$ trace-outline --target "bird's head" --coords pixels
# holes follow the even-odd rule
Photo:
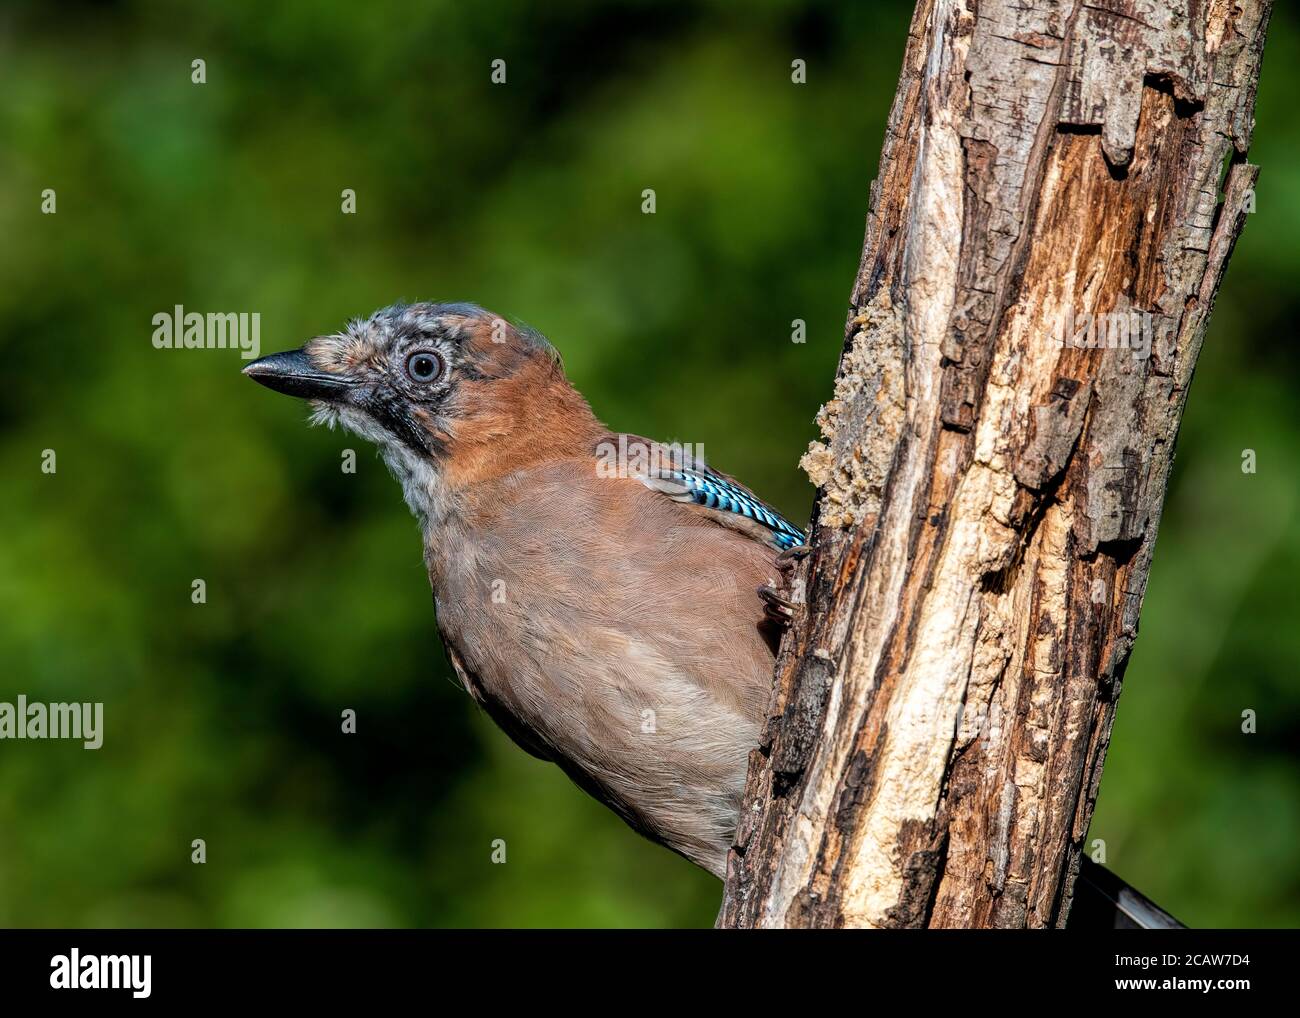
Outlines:
[[[313,423],[338,424],[377,444],[384,458],[402,484],[408,501],[419,515],[429,515],[425,492],[435,486],[472,482],[486,474],[500,473],[544,450],[549,432],[558,438],[593,419],[586,404],[565,380],[557,353],[541,335],[472,304],[396,304],[351,322],[342,332],[316,337],[299,349],[270,355],[250,363],[243,372],[267,388],[312,401]]]

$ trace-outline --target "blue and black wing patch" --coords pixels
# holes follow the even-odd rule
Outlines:
[[[735,482],[701,465],[691,469],[663,469],[656,476],[644,478],[644,483],[678,501],[688,502],[719,515],[720,522],[765,541],[781,551],[806,543],[804,533],[756,497],[752,492]]]
[[[674,450],[678,447],[662,446],[634,436],[610,436],[624,454],[630,453],[625,461],[633,467],[627,472],[649,488],[677,501],[699,507],[721,524],[783,551],[807,543],[804,532],[783,517],[741,484],[714,470],[698,459],[684,458],[675,452],[664,454],[659,450]],[[650,455],[638,458],[636,454],[649,449]]]

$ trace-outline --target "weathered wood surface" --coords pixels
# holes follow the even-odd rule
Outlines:
[[[752,765],[720,926],[1060,926],[1064,921],[1143,596],[1182,409],[1210,312],[1258,173],[1246,162],[1269,0],[919,0],[876,180],[834,397],[818,417],[825,437],[803,460],[818,489],[815,547],[790,584],[799,609],[780,656],[770,722]]]

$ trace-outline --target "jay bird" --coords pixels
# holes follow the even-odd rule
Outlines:
[[[536,331],[512,324],[474,305],[418,303],[388,307],[297,350],[263,357],[243,369],[251,378],[273,390],[311,400],[314,423],[339,424],[376,444],[420,524],[440,635],[458,680],[494,721],[527,752],[558,764],[578,785],[614,810],[632,827],[722,878],[739,815],[748,761],[768,705],[784,603],[776,592],[785,551],[801,551],[804,534],[740,484],[702,464],[636,437],[610,433],[565,376],[556,350]]]
[[[776,649],[791,606],[776,591],[792,558],[806,551],[803,532],[735,480],[636,436],[610,433],[566,378],[558,354],[543,336],[471,304],[396,304],[295,350],[262,357],[243,372],[272,390],[311,400],[313,423],[338,424],[376,444],[422,529],[425,561],[446,653],[463,687],[520,747],[556,765],[638,831],[722,878],[741,809],[749,752],[756,744],[771,693]],[[1173,926],[1181,925],[1122,881],[1084,857],[1070,925]]]

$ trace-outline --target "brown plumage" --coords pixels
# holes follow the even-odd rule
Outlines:
[[[314,399],[317,420],[340,423],[377,443],[423,527],[424,555],[447,655],[466,690],[525,750],[550,761],[639,830],[721,877],[735,829],[747,764],[770,694],[775,634],[756,590],[778,585],[777,551],[751,517],[676,500],[637,475],[610,476],[600,468],[601,444],[616,441],[565,377],[555,352],[540,337],[470,305],[420,305],[393,307],[288,354],[273,355],[249,366],[248,374],[273,388]]]

